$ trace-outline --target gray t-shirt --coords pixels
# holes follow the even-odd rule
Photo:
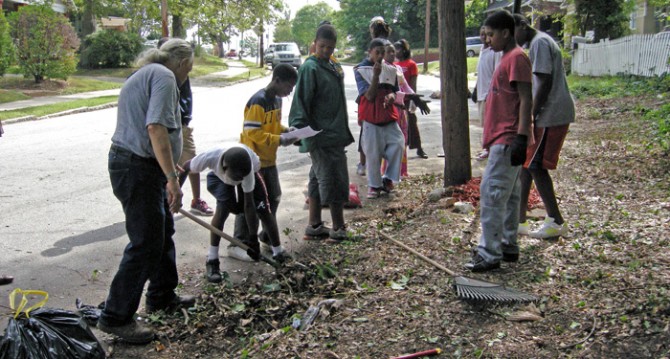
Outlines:
[[[552,86],[546,102],[540,111],[535,123],[539,127],[550,127],[564,125],[574,122],[575,116],[575,105],[569,91],[562,61],[562,56],[559,47],[551,37],[544,33],[538,31],[536,36],[532,40],[530,44],[529,55],[532,65],[532,70],[534,74],[544,74],[551,75],[552,79]],[[533,97],[537,96],[538,88],[537,86],[538,82],[534,75],[533,88]]]
[[[158,124],[167,128],[171,146],[173,159],[177,161],[180,157],[182,150],[181,116],[179,106],[179,94],[176,79],[172,71],[160,64],[149,64],[144,66],[128,78],[122,87],[118,101],[117,126],[112,138],[113,143],[130,151],[141,157],[155,158],[147,128],[151,124]]]

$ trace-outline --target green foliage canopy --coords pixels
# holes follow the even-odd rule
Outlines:
[[[615,39],[624,36],[629,32],[628,26],[629,16],[634,7],[635,3],[633,0],[571,0],[575,6],[575,13],[570,15],[569,24],[573,31],[571,32],[580,33],[583,37],[587,30],[594,30],[594,43],[606,38]]]
[[[341,11],[338,12],[337,21],[338,30],[350,36],[350,44],[356,48],[358,55],[362,54],[370,41],[369,24],[371,19],[376,16],[382,16],[392,29],[390,39],[394,41],[403,38],[407,39],[412,48],[422,47],[425,41],[425,26],[426,20],[425,16],[426,0],[340,0]],[[430,45],[437,46],[438,37],[437,2],[432,0],[430,18]]]
[[[274,32],[273,37],[273,42],[294,42],[295,40],[292,31],[292,24],[289,18],[282,18],[277,21]]]
[[[77,57],[76,52],[79,47],[80,42],[73,27],[66,18],[52,10],[50,4],[33,4],[35,5],[21,7],[18,11],[11,14],[9,20],[11,27],[10,32],[16,47],[19,65],[25,77],[34,77],[36,83],[41,82],[45,77],[65,79],[76,71]]]
[[[4,13],[0,11],[0,76],[4,75],[8,67],[13,63],[14,55],[14,47],[9,33],[8,24],[7,20],[5,18]]]
[[[80,66],[86,68],[107,68],[130,67],[137,56],[143,50],[143,41],[138,35],[131,33],[112,30],[103,30],[93,33],[85,38],[81,55]]]
[[[313,5],[307,5],[298,10],[292,24],[292,33],[295,41],[304,52],[306,52],[313,41],[315,37],[316,30],[320,22],[324,20],[332,21],[333,9],[327,4],[323,2],[320,2]]]
[[[488,6],[488,0],[473,0],[465,7],[465,17],[466,34],[473,36],[479,35],[479,30],[483,24],[486,18],[486,14],[484,12]]]

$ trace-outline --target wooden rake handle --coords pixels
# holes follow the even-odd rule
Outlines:
[[[213,233],[225,239],[235,245],[245,250],[251,249],[245,244],[241,241],[232,237],[215,227],[203,220],[197,217],[191,213],[183,209],[179,209],[179,213],[189,218],[195,222],[208,229]],[[260,259],[265,262],[276,268],[280,267],[277,262],[263,254],[264,253],[260,253]]]
[[[442,265],[427,257],[420,253],[414,249],[386,234],[380,231],[377,233],[382,237],[407,250],[421,259],[433,265],[439,269],[453,276],[457,276],[457,274]]]

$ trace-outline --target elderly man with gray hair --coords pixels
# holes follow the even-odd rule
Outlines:
[[[182,128],[180,115],[178,87],[186,80],[193,65],[193,50],[189,43],[180,39],[170,39],[160,49],[152,48],[143,53],[138,60],[139,69],[127,79],[121,90],[118,103],[117,123],[109,153],[108,166],[113,193],[122,204],[129,241],[112,284],[98,323],[98,328],[104,332],[115,335],[128,342],[138,344],[149,343],[154,337],[153,330],[138,323],[133,317],[139,306],[145,282],[149,281],[146,297],[146,311],[150,312],[192,306],[195,300],[193,296],[178,296],[175,292],[178,282],[174,242],[172,237],[175,232],[173,215],[182,207],[182,193],[178,179],[177,163],[182,151]]]

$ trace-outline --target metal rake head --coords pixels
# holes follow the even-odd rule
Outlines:
[[[518,291],[510,288],[506,288],[504,285],[487,282],[465,277],[459,276],[454,278],[454,287],[457,292],[457,296],[461,299],[469,301],[482,302],[496,302],[505,303],[528,302],[536,302],[538,298],[530,294]]]

